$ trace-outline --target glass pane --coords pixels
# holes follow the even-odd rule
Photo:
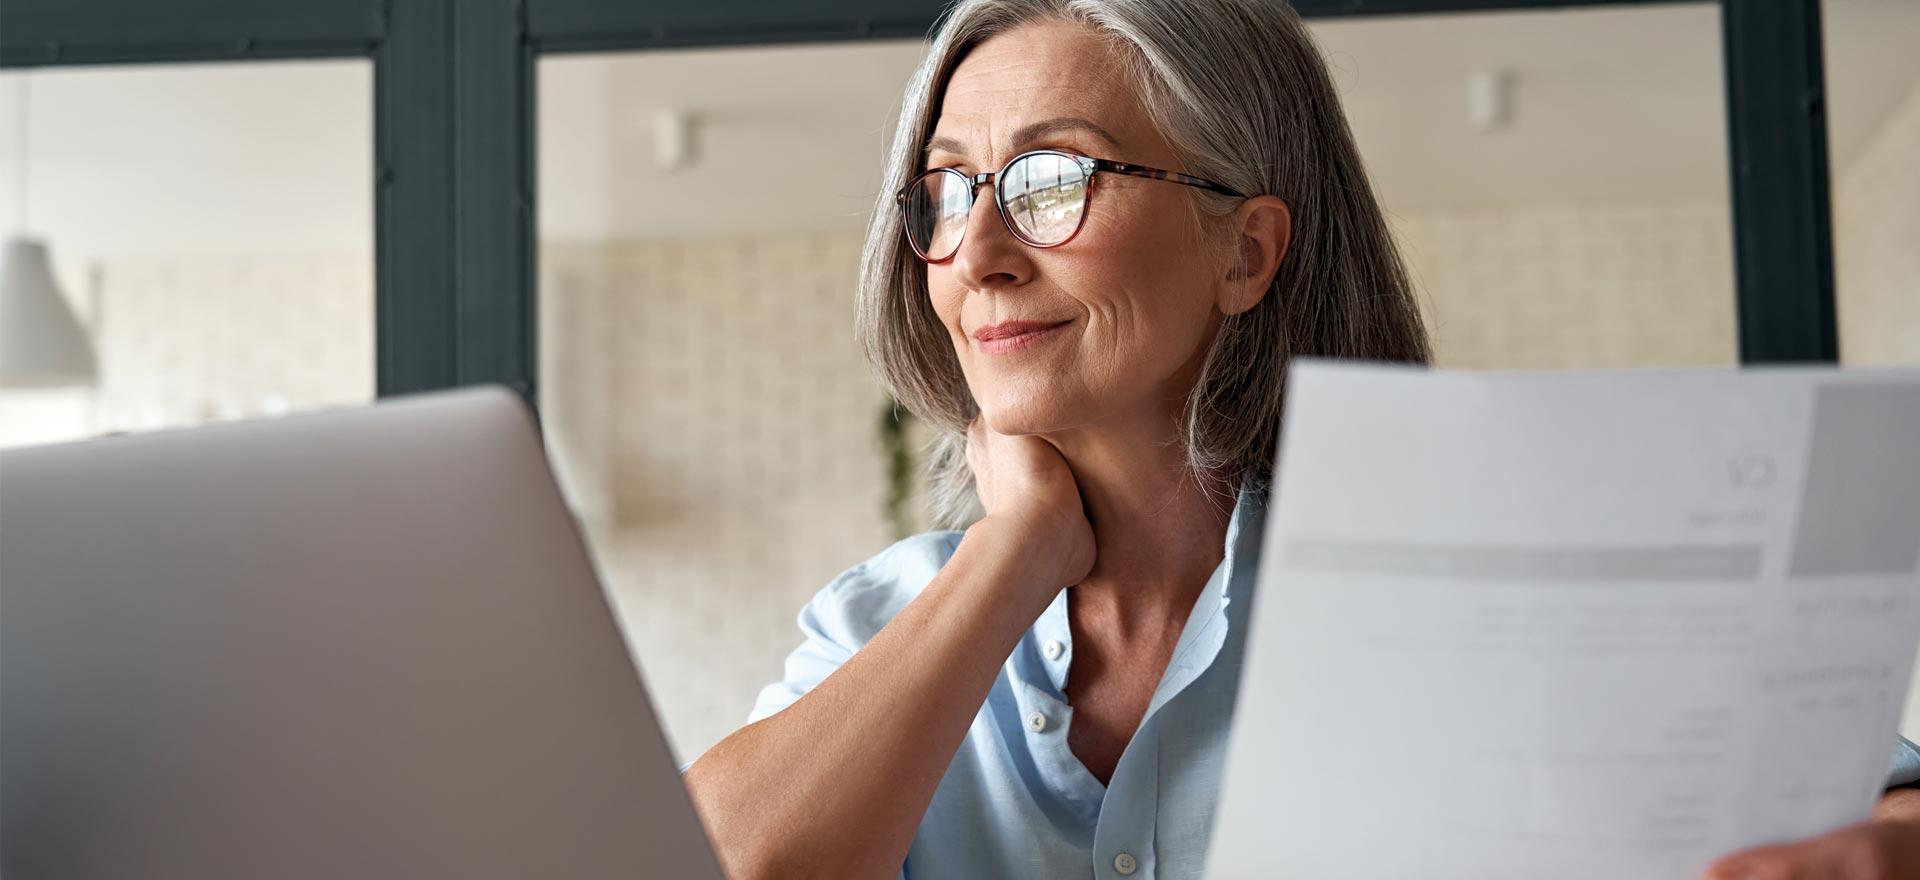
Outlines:
[[[1702,3],[1638,7],[1318,20],[1310,24],[1332,64],[1358,143],[1421,296],[1439,365],[1450,367],[1547,369],[1732,364],[1737,360],[1718,5]]]
[[[780,677],[784,656],[800,642],[794,614],[829,579],[919,525],[889,520],[889,449],[914,440],[880,432],[888,402],[868,372],[853,335],[853,297],[864,230],[902,90],[924,47],[913,42],[543,58],[538,67],[542,407],[549,449],[678,754],[688,761],[743,723],[758,689]]]
[[[44,325],[3,327],[9,349],[0,389],[0,445],[55,441],[114,431],[171,427],[369,400],[374,391],[372,72],[365,60],[38,69],[0,73],[0,115],[5,166],[0,173],[0,209],[8,219],[10,271],[50,280],[97,358],[94,380],[64,387],[14,387],[48,378],[14,362],[31,346],[61,335]],[[14,282],[3,294],[52,306],[44,281]],[[17,268],[50,254],[46,273]]]
[[[742,723],[757,688],[779,677],[781,660],[797,641],[793,612],[827,580],[917,522],[891,522],[883,396],[866,372],[850,330],[861,232],[901,90],[923,47],[906,43],[562,57],[539,62],[542,390],[550,447],[681,756],[688,760]],[[1322,20],[1312,24],[1333,62],[1359,142],[1419,286],[1443,366],[1554,368],[1733,364],[1736,359],[1718,7],[1704,3],[1646,8]]]
[[[1920,51],[1920,5],[1906,0],[1829,0],[1823,4],[1836,284],[1836,307],[1843,362],[1863,364],[1920,363],[1920,160]],[[1920,726],[1913,726],[1907,735],[1920,735]]]

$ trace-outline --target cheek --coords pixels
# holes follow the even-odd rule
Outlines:
[[[964,293],[953,281],[951,267],[946,265],[925,265],[924,277],[928,300],[942,324],[950,329],[957,323]]]
[[[941,325],[956,348],[956,353],[964,367],[968,356],[961,327],[962,312],[966,297],[965,289],[953,281],[951,269],[945,266],[931,266],[926,276],[929,302]]]
[[[1208,267],[1198,258],[1199,250],[1185,224],[1159,217],[1179,217],[1176,206],[1163,206],[1152,216],[1115,214],[1088,217],[1088,248],[1061,270],[1074,274],[1070,289],[1080,291],[1094,323],[1093,356],[1107,361],[1110,371],[1131,380],[1145,379],[1144,372],[1163,373],[1186,362],[1203,341],[1215,317]]]

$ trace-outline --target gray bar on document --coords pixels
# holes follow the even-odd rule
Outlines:
[[[1822,385],[1815,390],[1812,433],[1799,521],[1795,533],[1788,574],[1794,577],[1908,574],[1920,567],[1920,383],[1861,383]]]
[[[1309,539],[1289,541],[1280,564],[1288,569],[1444,577],[1470,577],[1494,579],[1642,581],[1704,580],[1755,580],[1759,575],[1764,548],[1756,544],[1720,545],[1578,546],[1454,545]]]

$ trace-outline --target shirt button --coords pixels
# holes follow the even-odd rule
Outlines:
[[[1135,857],[1124,851],[1115,856],[1113,864],[1116,872],[1123,876],[1131,876],[1137,869],[1138,865]]]
[[[1030,714],[1026,719],[1027,728],[1031,731],[1036,733],[1044,731],[1047,727],[1048,719],[1044,713],[1036,711]]]
[[[1043,653],[1047,660],[1058,660],[1064,652],[1064,646],[1059,640],[1047,640],[1043,646]]]

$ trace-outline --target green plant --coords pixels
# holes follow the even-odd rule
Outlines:
[[[914,416],[896,400],[888,397],[883,405],[878,425],[877,437],[885,462],[887,479],[883,510],[897,540],[906,537],[914,531],[908,506],[911,494],[914,465],[912,452],[907,439],[907,428]]]

